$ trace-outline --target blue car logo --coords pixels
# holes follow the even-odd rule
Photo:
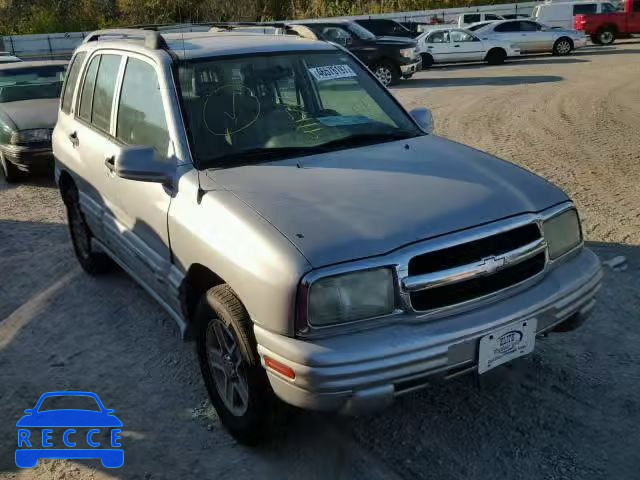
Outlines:
[[[107,468],[118,468],[124,464],[124,453],[119,442],[122,423],[114,414],[114,410],[105,408],[97,395],[91,392],[69,391],[47,392],[42,395],[34,408],[25,410],[26,415],[17,422],[18,432],[18,447],[15,453],[15,464],[21,468],[34,468],[40,458],[57,459],[100,459],[103,466]],[[72,401],[92,408],[46,408],[60,401]],[[41,435],[37,435],[33,428],[42,428]],[[99,440],[108,433],[108,442]],[[85,444],[90,448],[83,448]]]

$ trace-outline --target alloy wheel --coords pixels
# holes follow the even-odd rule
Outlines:
[[[566,40],[563,40],[558,43],[557,48],[558,53],[562,54],[566,54],[570,52],[571,50],[571,46],[570,42]]]
[[[614,38],[614,36],[612,32],[607,30],[600,33],[600,41],[604,44],[608,44],[613,42]]]
[[[391,84],[392,80],[392,73],[390,69],[388,67],[384,66],[380,66],[378,67],[377,67],[374,73],[377,78],[384,84],[382,85],[388,86]]]
[[[221,399],[228,410],[235,416],[241,416],[247,411],[249,400],[249,393],[245,362],[242,357],[234,335],[230,327],[218,318],[214,318],[208,323],[206,335],[206,354],[210,371]]]

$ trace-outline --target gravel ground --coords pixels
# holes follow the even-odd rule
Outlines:
[[[406,396],[380,415],[351,419],[305,413],[294,415],[287,430],[272,444],[254,450],[238,446],[222,429],[208,402],[191,345],[179,343],[174,323],[123,273],[100,279],[89,278],[79,270],[69,243],[61,201],[52,183],[38,179],[15,187],[0,182],[0,431],[0,478],[75,479],[145,478],[294,478],[565,479],[638,478],[640,434],[637,426],[640,421],[640,193],[640,43],[630,41],[613,47],[589,48],[567,58],[544,56],[526,58],[498,67],[478,66],[440,67],[421,73],[393,91],[407,107],[428,106],[434,111],[437,133],[521,164],[563,187],[580,207],[589,244],[604,261],[620,255],[626,256],[626,270],[605,269],[605,284],[591,321],[576,332],[539,339],[533,354],[481,377],[466,377]],[[14,464],[15,422],[45,390],[80,389],[98,392],[104,403],[124,421],[125,467],[106,471],[98,462],[44,461],[34,470],[17,470]]]

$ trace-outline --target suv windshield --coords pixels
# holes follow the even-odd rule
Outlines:
[[[192,151],[199,168],[222,167],[261,162],[413,137],[422,134],[410,117],[402,110],[385,90],[345,52],[297,52],[288,54],[268,55],[247,55],[222,58],[196,59],[180,63],[179,78]]]
[[[361,39],[366,40],[373,40],[377,37],[373,33],[360,25],[354,22],[350,22],[348,26],[349,30]]]
[[[66,66],[62,65],[49,66],[31,67],[4,69],[0,70],[0,103],[32,99],[49,98],[59,98]]]

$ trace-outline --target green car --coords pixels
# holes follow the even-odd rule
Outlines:
[[[53,161],[51,142],[51,134],[56,122],[60,91],[68,61],[30,61],[0,65],[0,169],[8,183],[15,182],[29,172],[52,171]]]

